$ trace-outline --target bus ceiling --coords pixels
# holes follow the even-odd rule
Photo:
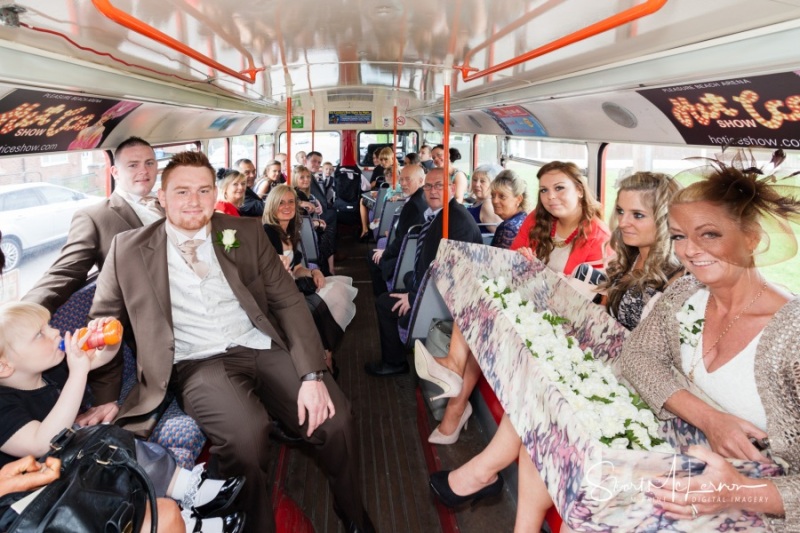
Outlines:
[[[646,90],[726,82],[730,80],[790,73],[799,69],[794,43],[800,42],[800,1],[756,0],[695,1],[687,0],[623,0],[608,2],[589,0],[455,0],[320,4],[315,0],[280,0],[269,3],[208,0],[168,3],[142,0],[132,10],[130,2],[51,0],[45,12],[36,0],[19,0],[0,9],[0,96],[21,89],[96,97],[142,104],[130,113],[160,140],[173,140],[182,131],[196,138],[284,130],[291,121],[296,130],[392,129],[397,106],[397,126],[443,131],[444,87],[449,84],[452,131],[541,136],[569,139],[638,141],[645,135],[652,142],[685,143],[674,121]],[[164,126],[167,117],[183,122],[183,126]],[[798,94],[790,82],[785,97]],[[290,93],[293,101],[288,114],[286,98]]]

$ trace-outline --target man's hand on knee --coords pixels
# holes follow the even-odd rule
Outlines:
[[[331,418],[335,415],[335,409],[326,386],[322,381],[313,381],[302,381],[298,396],[298,419],[301,426],[305,423],[307,411],[308,415],[308,427],[307,436],[311,436],[317,427],[321,425],[326,419]]]
[[[75,423],[81,426],[88,426],[107,423],[111,423],[119,412],[119,407],[116,402],[111,402],[99,405],[91,408],[76,418]]]

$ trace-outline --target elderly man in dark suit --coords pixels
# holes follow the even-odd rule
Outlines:
[[[262,217],[264,209],[264,201],[257,195],[253,189],[257,174],[256,168],[251,159],[243,158],[236,161],[234,166],[241,174],[245,176],[246,182],[245,197],[242,206],[238,208],[240,216],[255,217]]]
[[[112,240],[117,234],[147,225],[163,218],[163,212],[152,192],[157,176],[157,162],[154,151],[148,142],[138,137],[130,137],[119,145],[114,154],[114,164],[110,169],[115,181],[115,191],[105,200],[76,212],[73,217],[66,243],[56,261],[30,291],[22,299],[41,304],[52,313],[86,283],[88,274],[93,267],[102,269],[110,248]],[[118,412],[116,402],[120,394],[120,385],[101,379],[93,371],[89,381],[97,405],[79,418],[87,423],[110,422]],[[107,365],[106,374],[112,369],[122,374],[122,359],[121,355]]]
[[[407,273],[406,284],[409,292],[385,293],[378,297],[375,304],[378,317],[381,348],[381,360],[369,362],[365,365],[366,373],[375,376],[389,376],[407,373],[409,369],[404,346],[399,336],[398,323],[407,325],[411,308],[417,295],[421,281],[430,264],[435,258],[443,234],[442,209],[445,201],[443,187],[445,178],[443,169],[435,168],[426,175],[423,188],[428,207],[425,213],[426,221],[421,229],[415,258],[414,271]],[[449,215],[448,238],[452,240],[482,244],[482,239],[480,230],[471,214],[460,204],[451,199],[449,203]]]
[[[373,287],[373,293],[377,296],[388,291],[386,283],[393,275],[404,237],[412,226],[424,224],[424,213],[428,206],[422,188],[426,174],[420,165],[405,165],[400,173],[399,182],[406,202],[399,214],[394,240],[383,249],[374,250],[369,264]]]
[[[153,427],[149,414],[161,404],[169,386],[175,390],[186,412],[196,419],[212,443],[211,451],[218,459],[219,473],[224,476],[244,475],[248,478],[240,498],[247,515],[247,529],[253,533],[274,531],[267,477],[269,410],[286,426],[301,434],[315,449],[332,487],[335,509],[349,531],[373,531],[372,525],[363,507],[351,405],[331,377],[325,373],[324,351],[306,304],[257,221],[214,213],[216,193],[213,169],[201,152],[185,152],[175,155],[163,172],[159,199],[166,212],[166,220],[116,237],[100,276],[91,316],[128,316],[138,346],[137,383],[122,406],[116,422],[144,437]]]

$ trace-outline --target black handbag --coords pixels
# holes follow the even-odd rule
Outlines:
[[[295,279],[295,282],[298,289],[306,296],[316,294],[317,290],[317,287],[312,277],[306,276],[302,276]]]
[[[76,430],[65,429],[51,441],[52,452],[45,455],[61,459],[61,476],[48,485],[27,505],[8,528],[8,533],[95,533],[129,533],[141,531],[147,501],[151,505],[151,533],[155,533],[157,528],[156,498],[154,489],[148,476],[135,460],[135,440],[133,434],[115,425],[97,425]],[[0,499],[0,506],[9,506],[29,493],[13,493]]]

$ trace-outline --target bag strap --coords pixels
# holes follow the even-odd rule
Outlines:
[[[157,504],[155,490],[149,477],[145,471],[131,455],[127,450],[104,442],[104,446],[100,449],[94,452],[93,458],[99,465],[112,465],[125,467],[135,473],[144,486],[151,511],[151,522],[150,533],[157,533]]]

